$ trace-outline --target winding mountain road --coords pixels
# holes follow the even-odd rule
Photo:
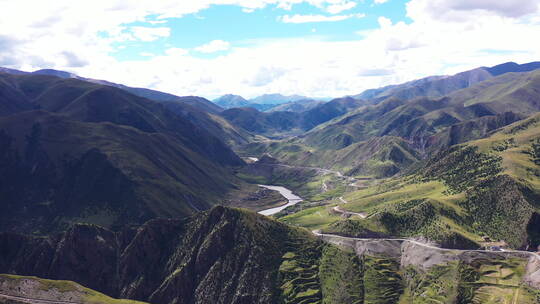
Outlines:
[[[320,233],[320,230],[313,230],[312,233],[326,242],[330,239],[340,239],[352,241],[394,241],[409,242],[414,244],[425,248],[432,249],[449,252],[462,252],[460,253],[469,252],[491,253],[504,254],[521,254],[528,255],[535,258],[540,262],[540,256],[538,253],[526,251],[514,250],[495,251],[483,250],[454,249],[443,248],[430,244],[411,239],[399,238],[361,238],[347,237],[331,234]],[[325,241],[325,237],[327,238]]]
[[[365,219],[367,216],[367,214],[363,213],[359,213],[347,211],[343,209],[339,206],[335,206],[334,208],[333,206],[333,211],[337,213],[344,214],[342,215],[355,216],[359,216],[360,218]]]
[[[354,185],[358,180],[352,177],[343,175],[340,171],[336,171],[322,168],[315,167],[301,166],[296,166],[284,164],[276,163],[264,163],[258,165],[274,166],[288,168],[295,169],[299,169],[314,170],[320,175],[332,174],[336,176],[336,177],[343,178],[350,182],[350,184],[348,185],[354,186]]]
[[[341,239],[353,241],[357,240],[358,241],[395,241],[408,242],[426,248],[449,252],[478,252],[489,253],[510,254],[521,254],[530,256],[536,258],[540,263],[540,255],[534,252],[515,250],[494,251],[484,250],[471,250],[451,249],[438,247],[433,245],[411,239],[397,238],[357,238],[347,237],[331,234],[322,234],[319,230],[315,230],[311,233],[322,239],[328,238]],[[344,176],[341,172],[321,168],[294,166],[282,164],[269,164],[267,165],[280,166],[290,168],[295,168],[317,170],[322,173],[327,174],[335,174],[337,177],[346,178],[354,184],[357,180],[351,177]],[[334,206],[333,209],[336,213],[347,214],[353,216],[358,216],[362,218],[367,218],[367,214],[362,212],[358,213],[345,210],[339,206]],[[349,204],[341,195],[338,199],[344,204]],[[299,202],[302,198],[295,196],[295,197]],[[264,211],[258,213],[264,214]],[[290,190],[286,189],[291,193]]]

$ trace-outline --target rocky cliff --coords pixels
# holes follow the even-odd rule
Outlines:
[[[193,304],[198,303],[336,303],[432,303],[427,300],[437,300],[443,303],[486,303],[514,295],[519,303],[537,303],[540,298],[538,293],[540,265],[536,260],[522,254],[447,250],[420,246],[416,243],[399,240],[378,240],[360,241],[348,238],[330,237],[320,240],[307,230],[294,228],[257,214],[239,209],[217,207],[187,219],[158,219],[149,221],[141,227],[115,232],[93,225],[80,224],[59,235],[39,238],[9,233],[0,233],[0,272],[18,275],[32,275],[48,279],[73,281],[113,297],[131,299],[153,303]],[[482,299],[488,293],[491,299]]]
[[[323,243],[314,238],[309,232],[292,228],[251,212],[221,207],[217,207],[188,219],[153,219],[135,230],[129,229],[116,233],[95,225],[83,224],[74,225],[64,233],[44,238],[8,233],[0,233],[0,273],[36,276],[49,279],[74,281],[88,287],[115,297],[134,299],[154,303],[270,303],[279,302],[283,295],[281,284],[290,280],[278,274],[286,252],[313,252],[313,260],[317,261]],[[289,295],[293,298],[305,287],[299,287]],[[319,284],[315,276],[313,289],[319,290]],[[286,259],[290,262],[298,260],[303,253],[298,258]]]

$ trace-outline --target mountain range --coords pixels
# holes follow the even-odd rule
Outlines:
[[[311,129],[297,138],[275,143],[263,142],[259,143],[255,142],[245,146],[246,153],[264,150],[286,163],[293,163],[297,165],[322,167],[342,170],[359,175],[371,175],[382,177],[395,174],[416,161],[449,146],[486,136],[492,131],[536,113],[540,109],[538,104],[539,70],[518,73],[510,72],[493,77],[460,90],[454,91],[446,96],[436,98],[421,96],[411,99],[401,99],[393,95],[381,101],[368,100],[363,102],[352,98],[348,99],[364,106],[355,106],[351,110]],[[373,154],[373,148],[381,152]],[[382,147],[381,142],[387,143]]]
[[[441,97],[457,90],[469,87],[474,84],[506,73],[525,72],[529,72],[540,68],[540,62],[534,62],[523,64],[518,64],[513,62],[509,62],[491,67],[482,67],[460,73],[450,76],[432,76],[398,85],[393,85],[380,88],[367,90],[358,95],[354,96],[355,98],[375,100],[381,101],[391,96],[400,99],[408,100],[417,97]]]
[[[220,97],[214,100],[214,103],[225,109],[238,108],[253,108],[262,111],[281,111],[302,112],[311,108],[324,102],[321,100],[317,100],[302,96],[296,95],[286,96],[279,94],[266,94],[247,100],[238,95],[228,94]]]
[[[98,223],[106,227],[120,227],[126,224],[139,224],[155,216],[177,216],[208,208],[219,201],[219,197],[236,188],[241,182],[232,175],[232,167],[243,165],[243,161],[224,143],[201,125],[196,125],[171,111],[164,105],[117,88],[74,79],[35,74],[0,74],[0,115],[2,176],[6,179],[1,183],[2,211],[2,230],[33,232],[55,231],[74,221]]]
[[[249,101],[237,95],[225,95],[214,103],[196,96],[181,97],[161,92],[79,77],[66,71],[44,70],[30,73],[0,68],[0,303],[46,302],[137,303],[372,303],[540,303],[540,236],[540,62],[517,64],[512,62],[490,67],[481,67],[449,76],[434,76],[327,101],[308,100],[301,96],[266,95]],[[303,198],[269,217],[252,212],[281,205],[286,200],[276,192],[256,185],[284,186]],[[253,108],[252,104],[273,106],[271,110]]]

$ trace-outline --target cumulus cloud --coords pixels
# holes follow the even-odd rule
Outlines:
[[[278,79],[286,73],[286,69],[274,67],[269,67],[263,66],[256,71],[255,75],[248,75],[244,82],[248,84],[253,86],[258,87],[264,86]]]
[[[165,54],[171,56],[184,56],[188,54],[189,52],[188,50],[180,48],[170,48],[166,50],[165,49]]]
[[[214,53],[220,51],[225,51],[229,49],[230,49],[230,43],[226,41],[220,40],[213,40],[208,43],[195,48],[196,51],[203,53]]]
[[[539,2],[536,0],[497,0],[499,1],[481,0],[472,1],[468,0],[455,0],[451,1],[447,0],[443,4],[447,5],[449,9],[464,11],[471,10],[483,10],[496,13],[503,16],[514,17],[519,17],[536,12],[538,9]]]
[[[448,21],[457,21],[461,22],[474,16],[483,15],[483,16],[495,14],[499,16],[516,18],[536,13],[539,11],[540,3],[536,0],[499,0],[495,1],[489,0],[414,0],[407,3],[409,15],[421,18],[423,14],[431,18],[444,19]]]
[[[352,1],[347,1],[349,2],[345,2],[329,5],[326,9],[327,11],[332,14],[337,14],[347,10],[349,10],[353,8],[357,5],[357,3]]]
[[[151,27],[133,26],[135,27],[131,27],[131,31],[136,39],[147,42],[156,40],[160,38],[169,37],[170,35],[170,28],[166,27]]]
[[[382,16],[378,18],[378,22],[380,27],[383,28],[390,28],[392,26],[392,22],[391,19],[387,18],[383,16]]]
[[[303,23],[326,22],[332,22],[341,21],[352,18],[362,18],[366,16],[363,14],[338,15],[331,16],[317,15],[304,15],[296,14],[291,16],[287,15],[282,16],[278,19],[285,23]]]
[[[233,4],[249,11],[272,5],[293,9],[296,4],[309,3],[332,15],[323,17],[359,16],[337,13],[351,1],[329,0],[203,0],[191,1],[163,0],[150,2],[144,1],[99,0],[74,3],[69,0],[59,0],[51,2],[24,0],[12,1],[0,0],[0,65],[25,70],[52,68],[71,71],[82,76],[108,80],[140,87],[148,87],[180,95],[199,95],[211,97],[233,92],[249,97],[274,92],[312,96],[339,96],[359,93],[365,89],[407,81],[433,74],[449,74],[481,66],[489,66],[508,61],[526,62],[540,59],[540,41],[533,39],[540,31],[540,15],[534,1],[520,0],[511,1],[411,0],[406,5],[410,22],[404,23],[381,16],[376,27],[349,41],[330,41],[315,37],[294,39],[260,39],[256,42],[236,45],[233,49],[225,40],[203,50],[209,51],[226,47],[227,52],[218,57],[206,58],[197,57],[198,50],[171,48],[137,60],[119,61],[110,55],[120,48],[118,41],[137,39],[157,39],[170,35],[166,30],[136,37],[128,25],[134,22],[144,28],[153,28],[151,22],[198,12],[214,4]],[[292,12],[287,15],[290,20],[310,20]]]
[[[374,0],[374,3],[377,4],[382,4],[388,2],[388,0]]]
[[[68,51],[63,51],[62,54],[66,60],[65,65],[67,67],[75,67],[75,68],[79,67],[83,67],[87,65],[88,61],[82,58],[81,58],[76,54],[72,52]]]

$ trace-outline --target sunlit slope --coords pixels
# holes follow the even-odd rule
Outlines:
[[[515,123],[500,130],[487,138],[452,147],[438,154],[427,161],[412,174],[401,178],[383,180],[380,184],[345,195],[344,199],[350,203],[341,205],[342,209],[368,213],[368,218],[364,220],[354,217],[349,220],[344,220],[326,207],[305,210],[283,218],[285,222],[307,226],[311,228],[324,227],[329,231],[354,235],[375,234],[405,236],[424,236],[448,246],[475,247],[474,242],[480,243],[487,237],[493,240],[502,240],[514,248],[538,245],[540,176],[539,167],[540,115],[536,115],[528,119]]]

